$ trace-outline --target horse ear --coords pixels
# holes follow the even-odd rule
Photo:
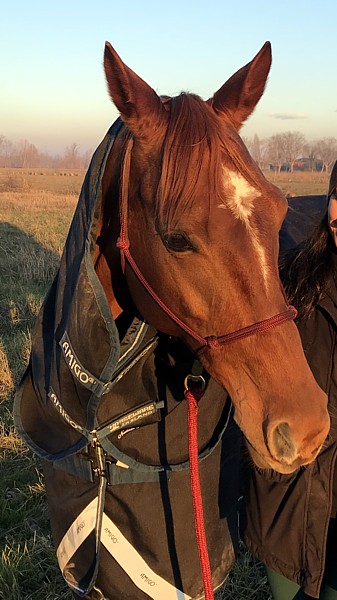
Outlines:
[[[122,118],[134,134],[135,136],[146,140],[153,136],[153,133],[166,122],[166,112],[161,102],[159,97],[153,89],[124,63],[109,42],[106,41],[104,57],[104,67],[110,95],[113,101],[120,113]]]
[[[244,121],[249,117],[262,95],[264,90],[271,64],[271,47],[270,42],[266,42],[252,61],[240,69],[220,88],[208,102],[213,106],[214,110],[218,113],[223,113],[230,117],[236,129],[239,130]]]

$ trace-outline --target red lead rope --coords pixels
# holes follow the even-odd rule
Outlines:
[[[195,525],[197,542],[205,595],[205,600],[214,600],[213,585],[205,532],[203,508],[199,472],[198,449],[198,403],[203,394],[203,390],[197,387],[193,392],[189,389],[185,389],[185,396],[188,402],[188,443],[190,467],[190,482],[192,495]]]

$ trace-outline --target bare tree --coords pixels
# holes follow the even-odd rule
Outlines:
[[[337,158],[337,139],[334,137],[327,138],[322,138],[316,142],[317,146],[317,153],[322,161],[322,171],[330,171],[332,166]]]
[[[252,147],[252,156],[259,166],[262,158],[262,154],[260,140],[259,136],[256,133],[253,138]]]
[[[283,133],[275,134],[266,140],[266,154],[270,163],[274,165],[279,172],[283,164],[289,165],[290,171],[293,171],[295,161],[301,156],[303,156],[304,148],[306,140],[304,135],[299,132],[293,132],[289,131]]]
[[[281,169],[282,164],[286,161],[286,155],[284,146],[284,142],[282,134],[275,134],[267,139],[266,150],[266,156],[270,164],[279,172]]]
[[[266,153],[267,139],[260,139],[256,133],[252,138],[242,138],[249,151],[252,157],[260,168],[263,169],[265,168],[266,158]]]
[[[305,144],[303,150],[304,154],[308,159],[310,172],[311,171],[317,170],[317,161],[319,157],[319,151],[318,142],[316,141],[310,141]]]
[[[62,165],[64,168],[75,169],[80,169],[82,165],[81,164],[81,157],[79,153],[79,145],[74,141],[70,146],[66,147],[62,160]]]
[[[284,150],[285,158],[285,162],[289,163],[290,167],[290,171],[293,172],[296,159],[303,156],[303,152],[306,140],[304,135],[297,131],[292,132],[288,131],[282,134],[282,146]]]
[[[2,135],[0,135],[0,167],[8,167],[12,166],[11,161],[11,159],[13,151],[13,144],[6,136]]]
[[[39,166],[40,162],[39,156],[39,152],[35,145],[31,143],[27,139],[19,141],[16,147],[16,163],[14,166],[22,168],[30,168]]]

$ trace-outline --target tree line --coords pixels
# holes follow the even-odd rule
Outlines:
[[[18,142],[13,142],[4,135],[0,135],[0,168],[6,167],[11,168],[34,168],[67,169],[87,169],[94,150],[89,150],[81,152],[78,144],[74,142],[69,146],[67,146],[62,154],[52,155],[46,152],[42,152],[33,144],[25,139]]]
[[[315,171],[323,171],[330,172],[332,166],[337,158],[337,139],[334,137],[326,137],[313,141],[308,141],[304,135],[297,131],[288,131],[286,132],[272,135],[268,138],[260,139],[257,134],[250,138],[244,138],[244,141],[252,157],[258,164],[262,170],[268,170],[272,169],[276,171],[285,170],[293,171],[297,169]]]
[[[262,170],[271,170],[279,171],[283,169],[291,171],[297,168],[302,170],[321,171],[329,172],[337,157],[337,139],[333,137],[327,137],[312,141],[308,141],[304,135],[297,131],[287,131],[287,132],[275,134],[267,138],[261,138],[256,134],[251,138],[242,138],[246,145],[252,157]],[[37,147],[26,139],[15,143],[3,135],[0,135],[0,167],[23,168],[80,169],[87,169],[94,150],[80,151],[79,145],[75,142],[65,148],[62,154],[52,155],[48,153],[39,151]]]

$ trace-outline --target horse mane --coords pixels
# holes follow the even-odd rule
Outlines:
[[[259,180],[259,173],[240,137],[235,133],[229,120],[227,125],[220,122],[216,114],[211,107],[197,95],[188,93],[182,93],[178,96],[164,101],[168,105],[169,115],[169,120],[163,147],[162,170],[157,192],[156,218],[159,226],[169,229],[174,229],[180,216],[189,209],[203,168],[206,164],[207,187],[208,198],[204,198],[204,202],[210,203],[211,198],[217,197],[223,203],[223,187],[222,166],[224,157],[229,157],[235,168],[255,187],[260,187]]]

